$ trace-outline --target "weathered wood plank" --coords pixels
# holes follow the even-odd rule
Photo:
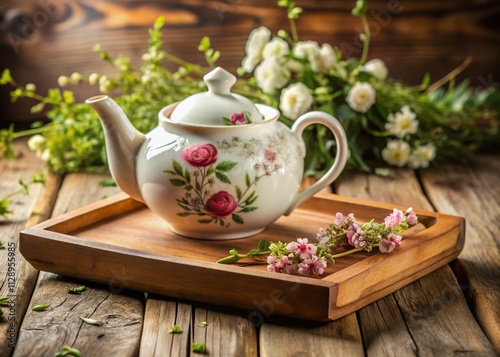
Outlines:
[[[260,334],[260,354],[262,357],[285,356],[330,356],[334,357],[351,356],[364,356],[363,347],[356,314],[352,313],[338,320],[328,323],[316,323],[304,321],[286,321],[286,323],[266,323],[261,327]],[[304,301],[304,303],[315,304],[312,298],[311,301]]]
[[[186,356],[189,354],[190,346],[190,337],[192,313],[192,305],[185,303],[177,302],[171,299],[152,295],[149,295],[146,304],[143,329],[140,350],[140,357]],[[170,329],[175,325],[182,327],[182,333],[178,334],[169,333]]]
[[[374,319],[370,314],[376,307],[370,306],[360,310],[359,316],[364,335],[365,348],[369,355],[392,355],[392,350],[404,354],[427,353],[452,354],[456,351],[467,351],[472,354],[494,355],[492,347],[470,313],[458,284],[449,267],[446,266],[438,270],[396,292],[394,296],[399,309],[391,309],[392,315],[378,313],[382,320]],[[339,194],[409,206],[421,209],[432,210],[432,206],[426,198],[413,171],[402,170],[394,173],[392,177],[384,177],[346,172],[335,184],[336,190]],[[430,307],[430,311],[415,313],[415,304]],[[406,327],[407,330],[398,331],[399,339],[393,338],[394,326]],[[450,306],[434,303],[444,296],[451,302]],[[392,297],[386,297],[383,304],[391,305]],[[440,292],[444,295],[431,296],[433,292]],[[460,318],[462,324],[455,323]],[[380,338],[386,343],[378,343]],[[428,329],[419,327],[424,324]],[[468,328],[463,330],[463,324]]]
[[[19,252],[18,240],[20,231],[27,227],[34,225],[48,218],[51,213],[60,182],[60,178],[44,171],[44,163],[40,160],[27,148],[25,140],[18,140],[13,144],[17,159],[11,160],[0,158],[0,198],[19,189],[18,181],[20,177],[27,183],[31,176],[40,172],[44,172],[47,182],[45,186],[39,185],[32,186],[29,197],[19,195],[12,197],[10,210],[14,211],[6,217],[0,220],[0,240],[7,249],[0,251],[0,296],[9,297],[9,306],[2,309],[5,315],[4,320],[0,324],[0,356],[10,356],[17,341],[19,329],[24,315],[28,307],[33,289],[36,283],[38,273],[22,256]]]
[[[28,311],[21,326],[18,343],[13,356],[51,356],[64,345],[69,345],[80,350],[85,355],[104,355],[134,356],[138,355],[144,310],[142,293],[125,291],[119,282],[127,279],[117,272],[116,281],[110,281],[108,285],[91,284],[66,278],[45,272],[41,272],[30,305],[47,304],[52,306],[44,312]],[[66,177],[61,188],[53,215],[58,215],[117,192],[118,188],[100,187],[98,183],[107,176],[84,174],[73,174]],[[66,290],[67,286],[87,285],[88,289],[80,295],[69,295]],[[101,326],[88,325],[81,321],[80,316],[92,318],[102,322]]]
[[[203,343],[205,347],[205,353],[211,356],[248,356],[250,357],[258,355],[258,346],[256,330],[249,320],[230,312],[218,309],[196,306],[194,312],[192,330],[192,342],[199,343]],[[198,356],[192,350],[189,356]],[[199,326],[201,322],[206,322],[206,326]]]
[[[500,254],[499,250],[500,238],[500,217],[499,213],[500,191],[499,181],[500,169],[500,154],[477,156],[474,162],[469,165],[445,165],[438,170],[434,169],[422,172],[422,181],[426,191],[435,206],[439,211],[464,216],[466,220],[467,236],[464,249],[458,259],[459,265],[458,277],[467,288],[465,292],[472,310],[482,328],[495,347],[496,351],[500,355]]]

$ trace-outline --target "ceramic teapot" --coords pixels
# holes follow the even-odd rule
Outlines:
[[[317,111],[306,113],[296,120],[291,129],[277,120],[280,115],[277,110],[267,105],[255,104],[245,97],[230,92],[236,81],[235,76],[221,68],[216,68],[204,77],[208,91],[190,96],[183,101],[166,106],[159,113],[159,125],[145,136],[133,127],[122,110],[110,97],[103,95],[94,96],[86,101],[99,115],[104,129],[109,168],[118,186],[133,198],[143,202],[155,213],[165,219],[173,233],[189,237],[215,240],[240,238],[257,234],[281,216],[290,214],[296,206],[333,182],[344,168],[348,155],[347,140],[341,124],[329,114]],[[324,125],[334,134],[337,146],[335,161],[323,177],[300,193],[299,188],[303,175],[303,161],[306,151],[302,136],[305,127],[318,123]]]

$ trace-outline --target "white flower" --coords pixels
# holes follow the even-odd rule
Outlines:
[[[40,159],[45,162],[48,162],[50,160],[51,156],[50,150],[49,149],[45,149],[44,151],[39,154]],[[38,153],[37,154],[38,156]]]
[[[420,167],[424,168],[428,167],[430,162],[435,158],[436,151],[436,147],[431,143],[423,145],[416,148],[412,153],[409,158],[409,166],[416,169]]]
[[[403,138],[406,134],[413,134],[417,132],[419,122],[416,119],[416,114],[410,110],[409,106],[406,105],[401,108],[401,111],[394,114],[393,113],[389,114],[387,119],[388,121],[385,125],[386,130],[391,134],[399,138]]]
[[[287,42],[281,38],[277,37],[275,37],[269,42],[265,45],[263,50],[262,55],[264,59],[274,56],[281,57],[287,55],[289,52],[289,46]]]
[[[357,112],[366,113],[375,102],[376,100],[376,92],[370,84],[366,83],[357,82],[349,91],[347,95],[346,100],[350,107]]]
[[[246,49],[246,56],[242,62],[242,67],[247,73],[252,72],[255,67],[262,59],[262,54],[264,47],[269,41],[271,37],[271,33],[270,30],[262,26],[252,31],[246,44],[245,51]]]
[[[381,80],[383,80],[387,77],[388,73],[388,70],[385,64],[382,60],[378,59],[374,59],[365,63],[360,69],[361,70],[365,72],[367,72],[371,74],[375,77]]]
[[[331,69],[335,66],[337,62],[335,53],[331,45],[327,44],[323,44],[319,51],[311,51],[309,56],[309,60],[311,65],[311,69],[315,72],[322,73],[326,72]]]
[[[40,134],[36,134],[36,135],[31,136],[27,143],[28,146],[30,150],[35,152],[40,151],[42,150],[45,142],[45,138],[41,135]]]
[[[275,57],[270,57],[262,62],[255,70],[254,75],[258,86],[266,93],[270,93],[285,86],[288,81],[290,77],[290,72],[282,63],[281,58]]]
[[[282,91],[280,101],[280,108],[283,114],[290,119],[294,120],[304,113],[309,109],[313,102],[313,98],[308,88],[302,83],[298,82],[289,86]]]
[[[394,140],[388,142],[387,146],[382,151],[382,157],[388,164],[397,166],[402,167],[407,164],[409,159],[411,150],[410,146],[407,142],[400,140]]]
[[[320,51],[320,48],[317,42],[313,41],[301,41],[296,44],[293,49],[293,53],[296,58],[303,59],[309,59],[311,55],[314,56]]]

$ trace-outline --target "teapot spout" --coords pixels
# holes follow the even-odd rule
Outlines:
[[[142,202],[144,201],[137,183],[136,172],[136,158],[138,151],[145,139],[145,135],[135,129],[123,111],[113,99],[106,95],[99,95],[87,99],[86,103],[90,105],[98,114],[102,124],[104,131],[108,163],[111,174],[119,187],[133,198]]]

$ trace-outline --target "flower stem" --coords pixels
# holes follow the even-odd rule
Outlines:
[[[363,35],[362,39],[363,43],[363,48],[362,55],[360,59],[361,64],[365,63],[368,55],[370,41],[371,35],[369,24],[367,18],[365,14],[360,15],[363,27]]]
[[[339,253],[331,256],[333,257],[331,258],[335,259],[343,257],[359,252],[363,250],[364,248],[360,247],[362,248],[358,248],[352,249],[348,251],[341,253]]]

